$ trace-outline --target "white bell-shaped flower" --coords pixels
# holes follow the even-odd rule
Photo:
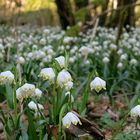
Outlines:
[[[72,94],[69,92],[69,91],[65,93],[65,96],[68,96],[71,102],[74,102],[74,98]]]
[[[133,58],[133,59],[130,60],[130,65],[136,66],[138,63],[138,61],[137,60]]]
[[[98,77],[96,77],[90,84],[90,86],[91,90],[95,90],[97,92],[101,91],[102,89],[106,90],[106,81],[105,81]]]
[[[81,126],[82,124],[80,120],[74,113],[70,112],[69,112],[63,117],[62,122],[64,127],[69,128],[71,124],[71,123],[75,125],[77,125],[79,123]]]
[[[139,116],[140,118],[140,105],[135,106],[134,108],[132,108],[130,112],[131,116],[135,117]]]
[[[28,83],[24,84],[21,88],[21,90],[23,98],[27,98],[33,96],[35,92],[35,86],[33,84],[29,84]]]
[[[34,95],[35,97],[39,97],[39,99],[42,95],[43,94],[41,90],[37,88],[35,90],[35,94]]]
[[[89,47],[85,46],[84,46],[79,49],[79,50],[83,56],[87,56],[88,54],[93,52],[93,49]]]
[[[16,97],[21,103],[23,100],[23,94],[21,88],[18,88],[16,91]]]
[[[3,84],[1,85],[6,84],[12,84],[14,81],[14,77],[13,73],[12,73],[9,71],[4,71],[6,72],[1,72],[0,75],[0,84]]]
[[[69,72],[64,69],[65,70],[63,70],[58,73],[57,80],[57,85],[61,87],[61,88],[65,88],[66,90],[70,90],[73,86],[72,78]]]
[[[103,61],[104,64],[108,64],[110,60],[109,59],[108,57],[104,57],[102,61]]]
[[[32,110],[37,111],[39,110],[37,109],[42,110],[44,109],[43,105],[42,105],[38,103],[33,102],[35,101],[30,101],[28,105],[28,107]]]
[[[120,70],[123,69],[124,66],[122,62],[120,62],[117,64],[117,68]]]
[[[50,83],[54,83],[55,75],[54,70],[51,68],[43,68],[40,73],[39,76],[40,77],[44,80],[49,80]]]
[[[22,64],[26,63],[25,62],[25,61],[24,57],[21,56],[17,58],[17,63]]]
[[[61,68],[64,68],[65,66],[65,57],[64,56],[60,56],[54,59],[59,63],[59,64]]]
[[[66,83],[65,86],[65,90],[68,91],[73,87],[73,83],[74,82],[70,81]]]

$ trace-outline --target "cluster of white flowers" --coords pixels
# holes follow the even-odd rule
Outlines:
[[[16,90],[16,97],[21,103],[23,100],[23,99],[31,97],[35,96],[33,97],[41,97],[42,95],[42,91],[40,89],[36,88],[35,89],[35,85],[26,83],[27,84],[25,84]]]
[[[110,63],[110,56],[114,50],[116,51],[119,59],[115,60],[118,64],[115,66],[120,70],[125,69],[125,67],[136,67],[139,63],[138,59],[140,55],[140,44],[139,40],[140,30],[131,28],[129,34],[124,28],[122,36],[117,45],[114,43],[116,40],[117,28],[113,29],[113,28],[106,29],[108,28],[98,27],[97,29],[97,33],[96,37],[92,36],[92,31],[93,30],[89,29],[86,34],[81,32],[80,31],[79,36],[75,37],[66,36],[64,31],[57,27],[56,28],[44,27],[39,29],[30,28],[25,26],[24,28],[18,28],[18,42],[19,42],[17,46],[15,45],[16,41],[14,37],[7,35],[4,39],[0,38],[0,57],[3,62],[5,53],[5,48],[10,48],[19,47],[19,56],[17,59],[17,54],[12,53],[10,56],[10,61],[19,62],[17,63],[23,64],[29,60],[38,62],[41,68],[45,67],[46,63],[52,62],[53,58],[57,56],[59,51],[60,54],[62,54],[66,51],[70,52],[69,57],[70,63],[74,63],[80,59],[86,59],[83,64],[83,67],[91,64],[90,61],[94,61],[92,57],[97,58],[101,63],[106,64]],[[65,61],[63,56],[61,56],[54,59],[59,63],[61,68],[65,68]],[[64,42],[60,43],[53,45],[53,42],[60,40]],[[131,65],[125,65],[129,63]],[[12,31],[12,28],[9,30]],[[90,57],[88,57],[90,53]],[[77,44],[83,44],[82,45]],[[25,47],[28,46],[28,50],[27,47]]]
[[[1,72],[0,75],[0,84],[12,84],[14,81],[14,74],[9,71],[4,71],[6,72]]]

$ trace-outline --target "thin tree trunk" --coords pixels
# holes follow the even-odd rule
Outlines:
[[[132,6],[126,9],[127,13],[126,20],[125,18],[124,26],[128,25],[133,26],[135,26],[135,19],[134,6]],[[126,0],[128,1],[124,0],[124,5],[131,4],[136,2],[136,0]]]
[[[122,33],[123,27],[126,27],[126,25],[135,26],[134,13],[134,6],[129,6],[131,7],[125,8],[121,11],[119,12],[119,16],[118,20],[119,18],[118,23],[118,31],[116,43],[118,44],[118,42]],[[125,7],[127,5],[135,3],[134,2],[134,0],[127,0],[127,3],[126,0],[119,0],[121,1],[121,5]]]
[[[105,14],[101,16],[100,19],[99,25],[104,26],[106,22],[106,15],[108,14]],[[102,7],[102,11],[106,11],[108,7],[109,0],[105,0],[105,3]]]
[[[111,26],[114,27],[119,26],[117,25],[123,22],[123,25],[121,26],[126,27],[126,25],[135,26],[135,20],[134,7],[136,6],[132,6],[126,7],[128,5],[134,4],[136,1],[137,0],[118,0],[117,8],[122,7],[124,6],[124,9],[121,8],[120,10],[116,10],[115,12],[111,12],[113,13],[108,24],[107,25],[107,26]],[[119,21],[121,20],[122,22]]]
[[[65,29],[68,27],[66,26],[70,26],[75,25],[75,19],[72,11],[71,4],[69,0],[55,0],[56,3],[59,16],[61,25],[62,25],[62,28]]]

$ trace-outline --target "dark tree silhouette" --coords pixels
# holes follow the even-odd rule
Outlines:
[[[67,29],[65,28],[70,25],[70,26],[75,25],[75,20],[72,10],[71,4],[69,0],[55,0],[57,6],[58,12],[60,18],[60,22],[63,29]]]
[[[88,6],[89,2],[89,0],[75,0],[76,8],[78,9]]]

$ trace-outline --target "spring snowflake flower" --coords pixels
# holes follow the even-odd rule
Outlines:
[[[69,72],[64,69],[58,73],[57,80],[57,85],[61,87],[61,88],[65,88],[66,90],[70,90],[73,86],[72,78]]]
[[[17,58],[17,63],[22,64],[26,63],[25,62],[25,61],[24,57],[20,56],[21,57]]]
[[[43,68],[40,73],[39,76],[40,77],[44,80],[48,80],[51,82],[49,83],[54,83],[55,75],[54,70],[51,68]]]
[[[103,60],[104,65],[105,64],[109,63],[109,58],[108,57],[104,57]]]
[[[65,96],[68,96],[72,103],[73,101],[74,103],[74,98],[72,94],[71,96],[71,93],[69,91],[65,93]]]
[[[127,60],[128,56],[127,54],[122,54],[120,57],[121,62],[122,61]]]
[[[12,84],[14,81],[14,77],[13,73],[12,73],[9,71],[4,71],[6,72],[1,72],[0,75],[0,84]]]
[[[131,116],[135,117],[139,116],[140,118],[140,105],[135,106],[134,108],[132,108],[130,112]]]
[[[73,87],[73,83],[74,82],[70,81],[66,83],[65,86],[65,90],[68,91]]]
[[[94,51],[90,48],[85,46],[82,47],[78,50],[80,51],[82,55],[87,56],[88,54],[93,52]]]
[[[63,117],[62,122],[64,127],[69,128],[71,124],[71,123],[75,125],[77,125],[79,123],[81,126],[82,124],[80,120],[74,113],[70,112],[69,112]]]
[[[64,56],[60,56],[54,59],[59,63],[59,64],[61,68],[64,68],[65,66],[65,57]]]
[[[97,92],[101,91],[102,89],[106,90],[106,81],[105,81],[98,77],[97,77],[90,83],[90,87],[92,91],[93,89]]]
[[[110,44],[110,48],[113,50],[116,50],[117,48],[118,47],[114,44]]]
[[[43,38],[38,42],[42,45],[46,45],[46,40],[47,39]]]
[[[42,92],[40,89],[36,88],[35,91],[35,92],[34,96],[37,97],[41,97],[43,93]]]
[[[16,97],[21,103],[23,100],[23,94],[21,88],[18,88],[16,91]]]
[[[29,84],[28,83],[24,84],[21,88],[22,92],[24,95],[26,97],[34,95],[35,91],[35,86],[33,84]]]
[[[122,64],[124,63],[120,62],[117,64],[117,68],[120,69],[122,69],[124,65]]]
[[[136,66],[138,63],[138,61],[137,60],[133,58],[133,59],[130,60],[130,65]]]
[[[35,86],[33,84],[29,84],[27,83],[25,84],[21,87],[16,90],[16,98],[20,101],[22,102],[23,99],[26,98],[33,96],[34,96],[35,92]]]
[[[44,109],[43,105],[42,105],[38,103],[37,104],[33,101],[30,101],[28,105],[28,107],[32,110],[36,111],[37,113],[38,109],[40,110],[43,110]]]

